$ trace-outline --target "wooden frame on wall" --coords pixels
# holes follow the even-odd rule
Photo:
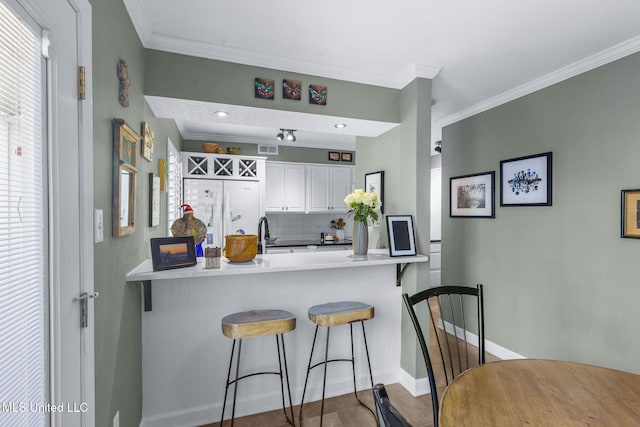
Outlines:
[[[640,238],[640,189],[635,189],[631,190],[621,190],[621,238]]]
[[[117,237],[133,234],[135,230],[135,206],[137,145],[142,138],[122,119],[113,119],[112,123],[113,129],[112,196],[112,236]]]

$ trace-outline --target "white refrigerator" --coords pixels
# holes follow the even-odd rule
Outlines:
[[[261,216],[259,182],[255,181],[196,179],[184,178],[183,183],[183,203],[187,203],[193,208],[195,217],[203,221],[207,227],[207,236],[202,245],[224,247],[224,236],[230,234],[258,234],[258,223]]]

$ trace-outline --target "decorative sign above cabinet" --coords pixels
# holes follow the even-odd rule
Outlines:
[[[183,173],[184,177],[197,178],[222,179],[248,180],[257,181],[264,173],[265,158],[261,157],[241,156],[183,152]]]

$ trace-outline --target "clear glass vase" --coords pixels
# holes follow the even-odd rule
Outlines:
[[[367,255],[368,251],[368,226],[366,222],[358,221],[354,221],[352,242],[353,254],[357,256],[363,256]]]

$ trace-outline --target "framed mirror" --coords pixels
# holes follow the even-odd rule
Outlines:
[[[137,167],[136,169],[137,145],[142,138],[136,132],[121,119],[113,119],[113,161],[112,184],[112,233],[114,237],[118,237],[132,234],[135,230],[135,196]]]

